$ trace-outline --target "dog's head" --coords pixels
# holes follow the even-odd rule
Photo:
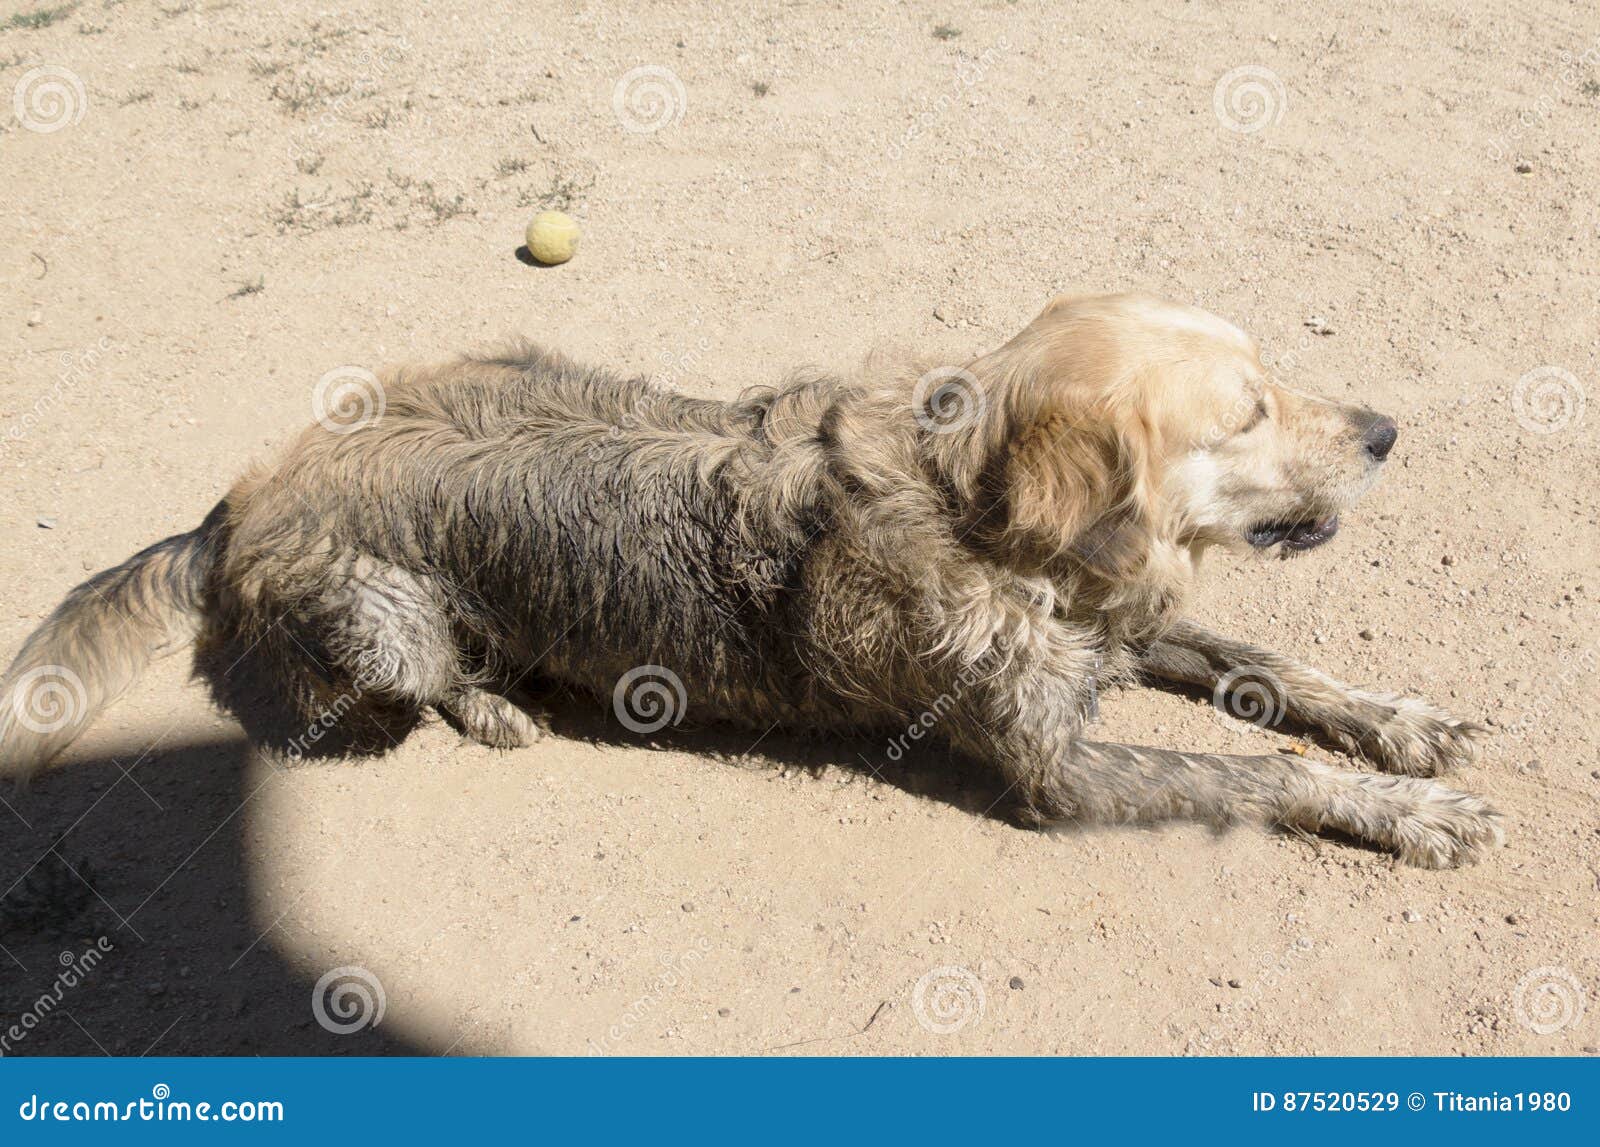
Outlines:
[[[1342,513],[1371,485],[1396,440],[1396,423],[1361,407],[1339,404],[1286,388],[1268,377],[1253,341],[1236,327],[1204,311],[1140,294],[1058,298],[1012,342],[970,364],[963,373],[976,390],[975,416],[946,446],[947,474],[966,497],[987,544],[1005,548],[1015,564],[1046,570],[1061,563],[1116,568],[1147,559],[1158,543],[1191,553],[1214,543],[1280,554],[1313,549],[1334,535]]]

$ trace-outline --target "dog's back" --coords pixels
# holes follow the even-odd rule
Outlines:
[[[500,688],[531,673],[604,692],[633,667],[670,661],[685,688],[709,700],[704,712],[768,720],[786,712],[802,674],[773,614],[789,606],[801,557],[823,507],[816,426],[836,384],[821,376],[724,402],[683,397],[642,379],[621,379],[522,344],[501,355],[399,372],[378,383],[381,415],[351,426],[325,422],[308,429],[274,468],[258,468],[234,487],[200,531],[179,536],[75,592],[7,672],[8,686],[42,666],[58,666],[90,687],[74,726],[40,738],[12,720],[0,733],[0,751],[11,772],[27,773],[58,753],[93,712],[119,694],[149,657],[198,631],[203,656],[215,653],[226,670],[242,655],[267,668],[268,687],[309,723],[333,705],[350,729],[381,728],[429,704],[448,708],[484,684]],[[115,623],[133,602],[106,601],[106,586],[180,585],[183,593],[140,592],[140,613],[161,622],[121,630]]]

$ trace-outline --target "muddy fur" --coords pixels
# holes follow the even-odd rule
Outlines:
[[[1352,689],[1279,655],[1229,642],[1180,619],[1199,556],[1213,544],[1273,553],[1320,543],[1378,471],[1373,414],[1286,391],[1266,378],[1249,338],[1212,315],[1141,296],[1060,298],[1011,343],[958,367],[868,368],[852,379],[809,373],[726,402],[692,399],[527,346],[382,378],[382,414],[360,427],[310,428],[274,467],[246,475],[194,532],[169,539],[79,587],[27,643],[3,681],[10,704],[0,705],[0,766],[19,777],[42,767],[159,652],[196,639],[198,665],[240,713],[246,696],[280,709],[292,751],[385,749],[432,709],[481,742],[508,749],[536,739],[537,724],[505,695],[541,681],[577,688],[618,707],[664,705],[668,716],[840,733],[892,732],[934,705],[940,738],[998,770],[1019,810],[1031,822],[1249,821],[1334,830],[1431,866],[1467,861],[1500,838],[1494,814],[1480,801],[1424,779],[1375,777],[1282,757],[1230,757],[1090,742],[1082,734],[1100,690],[1138,675],[1210,687],[1242,664],[1265,666],[1287,694],[1287,713],[1391,771],[1430,775],[1467,756],[1472,729],[1417,702]],[[83,685],[72,720],[44,734],[21,692],[55,666]],[[666,681],[655,692],[624,696],[643,670]]]

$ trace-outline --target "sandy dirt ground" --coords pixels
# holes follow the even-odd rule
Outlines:
[[[1283,382],[1368,402],[1401,421],[1397,459],[1333,545],[1292,564],[1215,560],[1195,612],[1347,679],[1419,694],[1492,726],[1480,763],[1456,780],[1504,810],[1508,845],[1473,869],[1419,872],[1357,847],[1240,829],[1032,833],[985,814],[987,782],[937,760],[892,763],[883,743],[809,743],[684,725],[646,744],[593,705],[574,707],[537,748],[498,755],[432,723],[381,760],[288,764],[254,751],[174,658],[160,664],[46,776],[0,811],[0,1022],[23,1025],[0,1051],[23,1053],[632,1054],[1592,1053],[1600,1040],[1600,759],[1595,732],[1600,466],[1600,210],[1600,16],[1589,3],[1266,4],[650,4],[333,4],[85,0],[62,11],[28,0],[0,11],[0,587],[0,656],[8,657],[71,585],[160,537],[193,527],[250,459],[267,459],[309,420],[319,381],[336,369],[443,357],[518,333],[697,394],[728,396],[806,362],[846,370],[876,348],[906,346],[956,361],[1004,340],[1059,290],[1142,287],[1213,309],[1257,335]],[[1284,741],[1196,699],[1136,691],[1105,698],[1104,738],[1247,753]],[[565,209],[584,229],[577,259],[547,270],[517,257],[524,225],[539,208]]]

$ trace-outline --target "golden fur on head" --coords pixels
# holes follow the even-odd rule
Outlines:
[[[1201,551],[1213,544],[1287,552],[1321,543],[1337,526],[1337,517],[1374,479],[1383,455],[1369,449],[1371,429],[1393,423],[1359,408],[1341,406],[1289,390],[1269,380],[1253,340],[1231,324],[1199,310],[1137,294],[1058,297],[1016,338],[965,366],[959,379],[970,388],[974,418],[936,444],[938,464],[969,509],[975,537],[1010,567],[1042,572],[1127,613],[1124,633],[1156,633],[1176,615]]]
[[[29,641],[2,683],[14,704],[0,708],[0,766],[20,775],[44,763],[163,646],[196,634],[200,666],[219,696],[265,737],[259,709],[281,707],[289,752],[383,748],[431,707],[488,745],[526,744],[537,728],[508,695],[531,676],[607,697],[627,724],[628,690],[644,673],[667,680],[651,697],[705,718],[861,734],[894,731],[931,706],[942,741],[993,764],[1031,818],[1247,817],[1347,830],[1426,864],[1468,858],[1498,831],[1482,803],[1421,780],[1373,782],[1279,758],[1234,759],[1096,743],[1082,737],[1102,687],[1140,670],[1192,682],[1224,674],[1244,650],[1178,620],[1199,552],[1216,543],[1278,553],[1318,546],[1375,474],[1395,437],[1392,421],[1293,392],[1269,380],[1247,335],[1208,313],[1140,295],[1059,298],[1011,342],[964,365],[845,379],[813,373],[727,403],[688,398],[530,348],[387,375],[382,416],[358,427],[312,427],[278,464],[242,480],[196,531],[162,543],[76,590]],[[1466,752],[1468,728],[1415,703],[1353,690],[1280,658],[1275,673],[1291,692],[1283,707],[1399,772],[1434,773]],[[46,669],[67,671],[86,701],[72,723],[38,733],[23,695]]]

